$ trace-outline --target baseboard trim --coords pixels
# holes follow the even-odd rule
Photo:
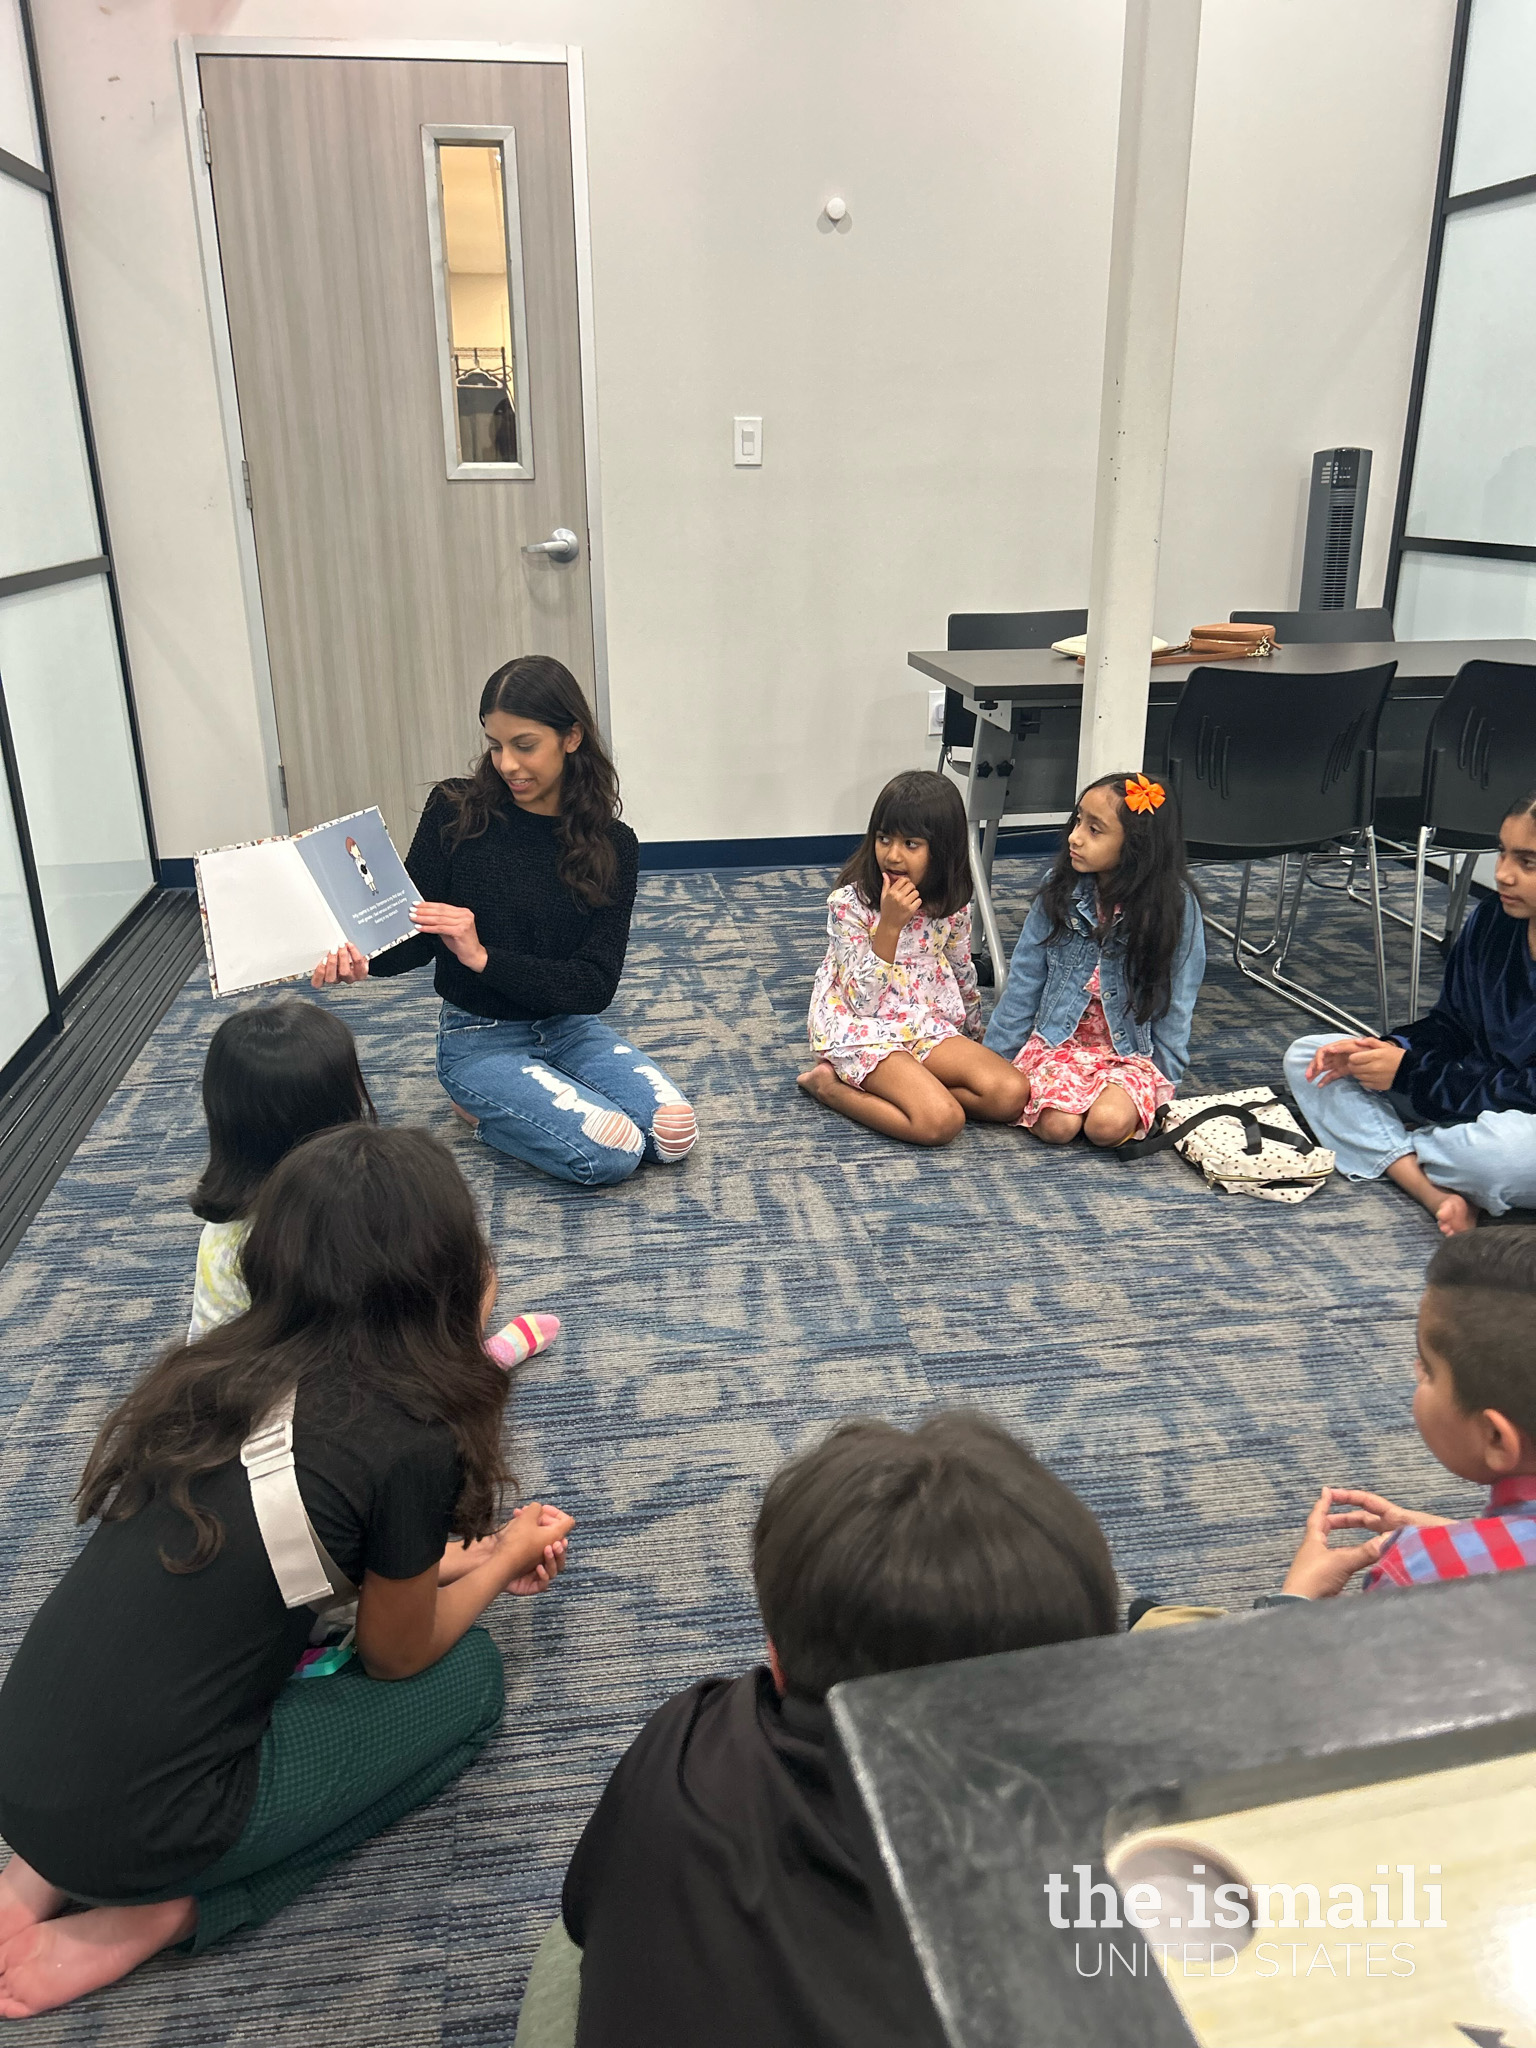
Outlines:
[[[4,1264],[92,1123],[204,953],[196,897],[162,890],[151,892],[115,936],[66,1005],[63,1032],[48,1043],[0,1101],[0,1265]]]
[[[667,872],[717,869],[768,869],[841,864],[862,840],[860,834],[821,835],[641,843],[640,864],[642,872]],[[1059,842],[1059,828],[1007,828],[999,835],[998,856],[1051,853]],[[189,858],[163,858],[158,865],[162,887],[188,890],[195,887],[194,862]]]

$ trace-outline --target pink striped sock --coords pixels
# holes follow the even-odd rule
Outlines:
[[[561,1318],[549,1313],[517,1316],[493,1336],[486,1340],[485,1348],[492,1361],[509,1370],[548,1348],[555,1340],[561,1328]]]

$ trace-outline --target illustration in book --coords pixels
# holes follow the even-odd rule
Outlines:
[[[292,834],[199,853],[195,866],[210,978],[215,995],[230,995],[308,975],[324,955],[349,942],[369,959],[417,934],[409,912],[420,899],[376,807]]]

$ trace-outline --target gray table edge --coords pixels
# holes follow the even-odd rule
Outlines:
[[[1183,1819],[1536,1749],[1536,1570],[1442,1585],[1388,1590],[1179,1629],[1100,1639],[859,1680],[829,1695],[834,1729],[948,2040],[958,2048],[1187,2048],[1193,2038],[1161,1976],[1082,1979],[1045,1912],[1045,1877],[1087,1863],[1102,1881],[1106,1832]]]

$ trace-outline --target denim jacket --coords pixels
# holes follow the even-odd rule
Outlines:
[[[1102,950],[1096,938],[1094,879],[1084,875],[1077,885],[1068,927],[1047,944],[1050,921],[1037,897],[1013,954],[1006,986],[985,1034],[985,1045],[1011,1060],[1036,1031],[1052,1046],[1062,1044],[1075,1031],[1089,1004],[1088,986],[1096,965],[1100,971],[1100,999],[1116,1054],[1149,1056],[1168,1079],[1177,1084],[1187,1067],[1192,1013],[1206,964],[1203,922],[1196,898],[1188,894],[1171,972],[1171,995],[1167,1011],[1146,1024],[1137,1021],[1127,988],[1124,950],[1112,930]]]

